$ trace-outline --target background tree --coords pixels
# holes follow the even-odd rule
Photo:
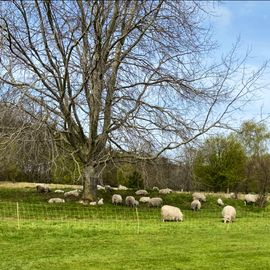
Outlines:
[[[218,64],[209,60],[215,44],[211,42],[209,29],[203,27],[206,14],[200,6],[206,3],[191,1],[81,1],[9,1],[1,3],[0,18],[1,49],[0,54],[0,80],[2,84],[1,95],[6,97],[11,106],[21,108],[35,121],[45,126],[50,133],[52,139],[57,138],[56,143],[66,145],[66,149],[82,166],[83,200],[95,200],[97,180],[105,164],[113,158],[116,148],[129,158],[151,159],[186,144],[215,127],[223,126],[228,114],[239,106],[238,100],[244,100],[260,76],[263,68],[248,75],[244,66],[246,57],[238,60],[236,46]]]
[[[210,138],[206,140],[202,147],[198,151],[197,155],[195,159],[194,169],[195,175],[205,186],[208,190],[219,191],[223,191],[227,190],[234,189],[239,182],[245,177],[245,172],[246,158],[244,150],[241,144],[232,135],[227,137],[219,136]]]
[[[267,128],[266,124],[262,122],[257,123],[254,121],[245,121],[242,125],[238,134],[238,137],[245,149],[246,154],[248,158],[246,169],[246,176],[244,186],[246,192],[254,191],[259,192],[260,196],[259,205],[264,206],[266,202],[267,194],[269,190],[270,186],[270,162],[268,150],[269,141],[270,137],[270,133]]]

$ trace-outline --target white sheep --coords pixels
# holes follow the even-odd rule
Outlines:
[[[196,192],[192,194],[193,200],[197,200],[196,199],[200,201],[201,202],[205,202],[206,200],[206,196],[202,193]]]
[[[148,206],[151,207],[159,207],[161,206],[163,202],[162,198],[156,197],[155,198],[151,198],[148,203]]]
[[[125,200],[127,206],[131,206],[132,207],[136,206],[136,201],[134,197],[132,196],[127,196]]]
[[[69,191],[64,193],[64,197],[73,197],[77,198],[81,195],[80,194],[78,190],[71,190],[73,191]]]
[[[223,222],[225,223],[234,221],[236,217],[236,209],[232,206],[228,206],[230,205],[226,206],[225,206],[222,211]]]
[[[97,185],[97,190],[105,190],[105,187],[101,185]]]
[[[192,201],[191,204],[191,209],[195,211],[200,210],[201,206],[201,202],[197,199],[196,199]]]
[[[218,198],[217,200],[217,204],[220,206],[224,206],[224,204],[221,198]]]
[[[138,207],[139,205],[139,201],[135,200],[135,205],[133,206]]]
[[[139,190],[134,193],[137,195],[148,195],[148,192],[145,190]]]
[[[163,189],[161,189],[159,190],[159,194],[164,195],[169,194],[173,191],[171,189],[167,188]]]
[[[258,195],[252,194],[246,194],[244,197],[244,201],[245,205],[250,204],[252,204],[256,202],[258,198]]]
[[[65,200],[61,198],[53,198],[49,199],[48,203],[65,203]]]
[[[103,205],[104,203],[104,202],[103,198],[102,198],[98,200],[97,204],[99,205]]]
[[[118,194],[114,194],[112,197],[112,204],[118,205],[116,204],[122,204],[122,200],[123,202],[122,197],[122,196]]]
[[[159,188],[155,186],[155,187],[152,188],[153,191],[159,191]]]
[[[95,201],[91,202],[90,201],[89,205],[93,206],[97,205],[97,202]]]
[[[161,209],[161,214],[163,222],[166,221],[183,221],[183,215],[180,209],[177,207],[167,205],[163,205]]]
[[[148,203],[150,199],[150,197],[141,197],[139,200],[139,202],[144,203]]]
[[[119,185],[118,188],[118,190],[128,190],[128,188],[122,185]]]
[[[54,193],[64,193],[66,191],[62,190],[55,190]]]

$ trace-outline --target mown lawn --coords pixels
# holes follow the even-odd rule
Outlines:
[[[270,269],[270,258],[269,254],[270,246],[270,213],[269,209],[261,210],[251,206],[246,209],[240,201],[227,201],[237,207],[237,220],[232,224],[222,224],[220,216],[221,209],[215,205],[215,198],[209,198],[199,213],[193,213],[188,207],[190,198],[185,194],[174,194],[163,197],[166,203],[180,206],[185,216],[184,223],[160,222],[159,209],[149,209],[145,207],[139,207],[138,211],[122,206],[115,207],[109,204],[110,195],[102,194],[106,198],[105,205],[98,207],[81,206],[74,202],[70,202],[64,205],[48,205],[42,195],[33,194],[30,190],[15,191],[17,199],[13,197],[12,192],[0,189],[0,270],[24,270],[29,269],[50,270],[119,269],[240,269]],[[16,213],[18,199],[19,201],[19,221]]]

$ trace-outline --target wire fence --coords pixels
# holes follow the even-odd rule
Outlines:
[[[131,231],[139,233],[150,228],[168,230],[169,228],[174,229],[177,223],[166,225],[162,221],[159,208],[152,208],[144,207],[132,208],[124,206],[105,205],[99,206],[93,206],[77,204],[54,204],[34,203],[12,202],[0,202],[0,218],[1,222],[12,223],[19,229],[27,223],[34,222],[37,224],[51,223],[58,224],[77,224],[99,228],[99,230],[106,229],[117,231]],[[186,210],[182,211],[184,215],[184,222],[185,226],[202,226],[205,224],[221,224],[221,208],[215,209],[203,209],[197,212]],[[237,220],[244,220],[246,226],[254,226],[254,219],[263,220],[270,230],[270,212],[268,208],[261,210],[254,208],[244,208],[237,211]]]

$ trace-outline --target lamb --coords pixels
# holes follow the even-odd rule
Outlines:
[[[206,196],[202,193],[196,192],[192,194],[193,200],[197,200],[196,199],[200,201],[201,202],[205,202],[206,200]]]
[[[135,205],[133,206],[138,207],[139,205],[139,201],[135,200]]]
[[[148,195],[148,192],[145,190],[139,190],[134,193],[137,195]]]
[[[191,209],[194,211],[200,210],[201,206],[201,202],[197,199],[196,199],[192,201],[191,204]]]
[[[132,196],[127,196],[125,200],[127,206],[133,207],[136,206],[136,201],[134,197]]]
[[[122,197],[122,196],[118,194],[114,194],[112,197],[112,204],[118,205],[116,204],[122,204],[122,200],[123,202]]]
[[[49,188],[44,185],[39,185],[41,184],[37,185],[36,184],[36,189],[38,193],[47,193],[51,191]]]
[[[78,198],[79,196],[80,195],[78,190],[71,190],[73,191],[69,191],[64,193],[64,197],[67,197],[65,198],[69,197],[73,197]]]
[[[173,191],[171,189],[167,188],[165,189],[161,189],[159,190],[159,194],[165,195],[170,193]]]
[[[139,200],[139,202],[144,203],[148,203],[150,199],[150,197],[141,197]]]
[[[148,203],[148,206],[151,207],[159,207],[161,206],[163,202],[162,198],[156,197],[155,198],[151,198]]]
[[[246,194],[244,197],[244,201],[245,205],[250,204],[252,204],[256,202],[258,198],[258,195],[252,194]]]
[[[218,198],[217,200],[217,204],[220,206],[224,206],[224,204],[221,198]]]
[[[180,209],[177,207],[167,205],[163,205],[161,209],[161,214],[163,222],[168,221],[183,221],[183,215]]]
[[[225,223],[234,221],[236,217],[236,212],[235,207],[227,205],[229,206],[225,206],[222,211],[223,222]]]
[[[48,203],[65,203],[65,200],[60,198],[53,198],[49,199]]]

